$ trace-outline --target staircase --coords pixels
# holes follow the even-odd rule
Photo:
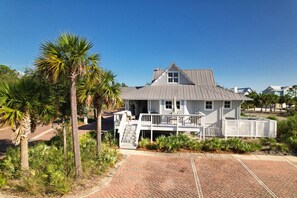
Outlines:
[[[120,147],[124,149],[136,149],[137,145],[138,137],[136,137],[136,132],[137,124],[129,124],[127,123],[125,127],[121,141]]]

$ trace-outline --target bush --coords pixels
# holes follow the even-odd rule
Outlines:
[[[212,151],[221,150],[221,148],[222,144],[221,139],[217,138],[213,138],[211,139],[205,140],[202,145],[202,150],[205,151]]]
[[[142,148],[146,148],[150,145],[150,141],[149,138],[141,138],[141,139],[138,144],[138,147]]]
[[[275,116],[268,116],[267,119],[278,121],[277,117]]]
[[[297,137],[297,115],[293,116],[287,118],[289,119],[285,120],[279,121],[277,125],[277,136],[283,141],[288,138],[294,136],[292,137]]]
[[[202,143],[198,141],[194,140],[192,140],[191,142],[190,140],[189,149],[192,150],[197,151],[201,151],[202,149]]]
[[[29,156],[30,170],[21,173],[19,166],[20,162],[19,159],[19,148],[12,148],[8,149],[5,160],[0,161],[1,172],[0,170],[0,187],[6,183],[12,189],[16,189],[23,192],[27,192],[32,195],[45,196],[45,197],[53,195],[62,195],[69,192],[74,182],[74,168],[72,146],[67,146],[68,150],[65,156],[60,137],[55,137],[48,145],[44,143],[39,143],[33,146],[29,147]],[[86,178],[92,177],[95,175],[99,175],[109,167],[114,165],[117,160],[117,151],[103,144],[102,147],[102,152],[100,156],[97,155],[96,141],[93,133],[87,133],[87,134],[80,136],[80,142],[82,166],[84,173],[83,177]],[[19,182],[15,182],[15,180],[19,180]]]
[[[182,146],[180,141],[179,141],[177,136],[171,135],[167,137],[163,135],[162,135],[156,139],[156,144],[158,149],[165,152],[173,152],[179,150]]]
[[[281,143],[274,143],[270,145],[271,150],[276,152],[279,153],[279,152],[283,153],[287,153],[289,152],[289,148],[288,145]]]
[[[118,142],[116,138],[115,139],[113,132],[111,131],[109,131],[105,133],[104,134],[103,142],[108,145],[110,146],[108,147],[114,147],[118,146]]]
[[[270,138],[264,137],[266,138],[259,138],[261,145],[266,146],[270,146],[271,144],[275,144],[277,142],[275,138]]]

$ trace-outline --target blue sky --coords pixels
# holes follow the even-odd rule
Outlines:
[[[269,85],[288,85],[297,84],[297,0],[207,0],[203,1],[195,0],[139,0],[111,1],[45,0],[41,1],[33,0],[22,1],[10,0],[0,0],[0,64],[5,64],[21,71],[28,67],[33,67],[34,59],[38,56],[40,44],[47,40],[53,40],[61,33],[67,31],[85,37],[94,44],[93,52],[99,53],[101,57],[100,66],[111,70],[117,74],[117,80],[130,86],[141,85],[151,81],[152,71],[156,67],[165,68],[173,62],[182,68],[213,68],[217,83],[226,87],[251,87],[260,92]]]

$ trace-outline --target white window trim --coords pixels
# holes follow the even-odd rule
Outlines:
[[[228,110],[232,109],[232,101],[228,101],[230,102],[230,107],[228,108],[225,107],[225,102],[227,101],[224,101],[223,106],[224,109]]]
[[[204,110],[207,111],[213,111],[214,109],[214,101],[213,101],[207,100],[209,101],[204,101]],[[212,108],[211,109],[207,109],[206,106],[206,102],[212,102]]]
[[[164,104],[165,110],[172,110],[172,105],[173,107],[172,101],[168,100],[165,100]],[[166,102],[171,102],[171,108],[167,108],[166,106]]]
[[[167,74],[167,83],[172,84],[178,84],[180,81],[180,72],[178,71],[168,71]],[[173,78],[174,80],[174,73],[177,73],[178,75],[178,82],[174,82]],[[173,77],[172,78],[173,82],[169,82],[169,73],[173,73]]]

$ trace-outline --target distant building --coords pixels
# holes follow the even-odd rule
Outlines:
[[[244,88],[240,88],[234,87],[236,88],[231,88],[231,90],[235,92],[240,94],[247,95],[253,92],[254,90],[249,87]]]
[[[272,94],[280,96],[285,96],[288,92],[288,90],[292,87],[290,86],[269,86],[264,90],[261,92],[264,94]]]

